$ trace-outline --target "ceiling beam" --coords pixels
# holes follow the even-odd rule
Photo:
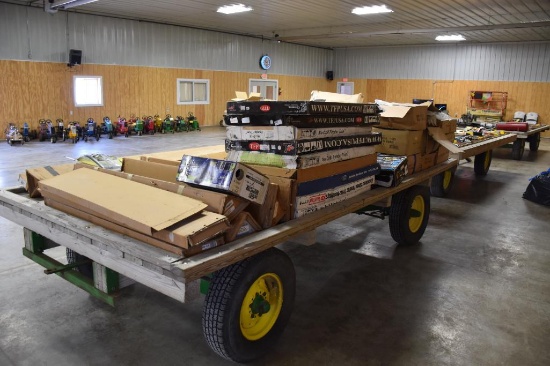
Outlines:
[[[385,35],[421,34],[440,33],[462,32],[479,31],[484,31],[508,29],[531,28],[546,27],[550,27],[550,21],[542,21],[538,22],[513,23],[507,24],[495,24],[476,26],[466,26],[442,28],[408,29],[399,29],[383,31],[365,32],[346,32],[322,34],[291,36],[286,36],[278,38],[279,40],[292,42],[298,40],[306,40],[328,38],[344,38],[367,37]]]

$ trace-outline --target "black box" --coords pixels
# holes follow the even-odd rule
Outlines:
[[[379,113],[378,105],[375,103],[343,103],[329,102],[307,101],[229,101],[227,104],[227,115],[240,114],[280,114],[284,115],[291,114],[311,114],[334,115],[346,114],[365,115],[374,115]]]
[[[310,114],[300,115],[267,114],[263,115],[244,114],[240,115],[225,115],[224,120],[225,124],[229,126],[236,125],[265,126],[272,126],[291,125],[297,127],[307,128],[326,127],[336,127],[371,126],[380,124],[379,115],[308,115]]]
[[[364,135],[343,137],[325,138],[308,140],[280,141],[255,141],[225,140],[226,151],[255,151],[275,154],[280,155],[300,155],[324,151],[353,148],[353,147],[368,146],[380,144],[383,136],[379,133],[372,133]]]
[[[377,161],[380,165],[381,169],[380,173],[376,175],[375,184],[384,187],[394,187],[400,184],[404,178],[407,174],[407,156],[392,155],[382,154],[379,153],[377,157]]]

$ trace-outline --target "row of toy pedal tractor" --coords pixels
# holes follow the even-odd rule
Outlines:
[[[199,122],[194,115],[190,112],[186,118],[179,116],[173,118],[168,113],[163,121],[158,115],[152,116],[145,116],[141,119],[133,116],[128,120],[123,117],[119,117],[117,121],[113,123],[109,117],[104,117],[101,124],[96,123],[93,118],[89,118],[83,127],[78,121],[71,121],[65,127],[63,119],[57,119],[55,124],[49,119],[40,119],[37,131],[31,131],[28,123],[26,121],[20,131],[24,142],[28,142],[32,138],[37,138],[41,141],[50,140],[53,144],[60,140],[64,141],[69,140],[75,143],[81,140],[88,141],[88,139],[94,138],[98,141],[102,135],[107,135],[109,139],[120,134],[127,137],[134,133],[139,136],[144,133],[153,134],[156,132],[165,133],[200,130]]]
[[[170,133],[186,131],[187,132],[196,130],[200,131],[199,121],[190,111],[187,117],[178,116],[174,118],[168,113],[163,120],[159,115],[151,116],[143,116],[141,119],[133,115],[130,119],[118,116],[117,127],[118,133],[123,134],[127,137],[131,134],[134,133],[139,136],[143,134]]]

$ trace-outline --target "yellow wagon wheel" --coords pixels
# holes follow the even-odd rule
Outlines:
[[[429,188],[424,186],[414,186],[392,196],[392,201],[390,209],[389,222],[390,232],[393,239],[400,245],[412,245],[417,243],[423,235],[427,226],[430,210],[430,195]]]
[[[213,275],[205,300],[202,319],[204,336],[211,349],[224,358],[237,362],[248,362],[266,355],[279,338],[287,324],[293,307],[295,292],[295,270],[289,257],[283,252],[275,248],[270,249],[220,270]]]
[[[492,160],[492,150],[491,150],[484,152],[475,156],[474,165],[474,173],[479,176],[483,176],[487,174],[489,170]]]
[[[450,191],[452,187],[455,173],[456,171],[456,166],[448,170],[435,176],[431,178],[430,189],[431,195],[435,197],[445,197]]]

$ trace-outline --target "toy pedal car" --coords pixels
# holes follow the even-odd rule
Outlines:
[[[98,142],[100,138],[100,129],[93,118],[88,118],[86,127],[83,132],[83,138],[86,143],[90,137],[95,137]]]
[[[103,122],[101,127],[102,133],[107,134],[109,139],[112,139],[114,134],[115,134],[115,129],[114,131],[113,125],[109,117],[107,116],[103,118]]]
[[[6,136],[6,140],[9,145],[12,145],[16,143],[24,144],[24,140],[22,135],[19,131],[17,127],[12,123],[8,123],[8,125],[5,131]]]
[[[180,116],[177,116],[175,120],[175,128],[177,132],[185,131],[188,132],[188,125],[184,117]]]
[[[200,131],[199,123],[198,119],[194,116],[192,112],[189,112],[187,118],[188,130],[196,130]]]
[[[78,122],[74,121],[70,122],[69,121],[66,131],[67,138],[73,142],[71,143],[77,143],[80,137],[79,129],[80,129]]]
[[[167,114],[163,122],[162,129],[161,133],[165,133],[169,132],[174,133],[175,131],[175,124],[174,120],[170,114]]]
[[[55,131],[55,127],[50,119],[44,120],[46,119],[41,119],[40,121],[39,119],[38,138],[40,142],[44,141],[48,139],[53,143],[57,143],[57,137]]]
[[[21,133],[23,137],[24,142],[29,142],[30,140],[30,128],[28,123],[24,121],[23,126],[21,129]]]
[[[65,141],[67,136],[66,135],[63,119],[59,118],[55,120],[57,121],[56,122],[55,133],[58,140],[60,139],[63,141]]]
[[[145,133],[154,134],[156,130],[155,121],[155,119],[151,116],[143,116],[143,132]]]

